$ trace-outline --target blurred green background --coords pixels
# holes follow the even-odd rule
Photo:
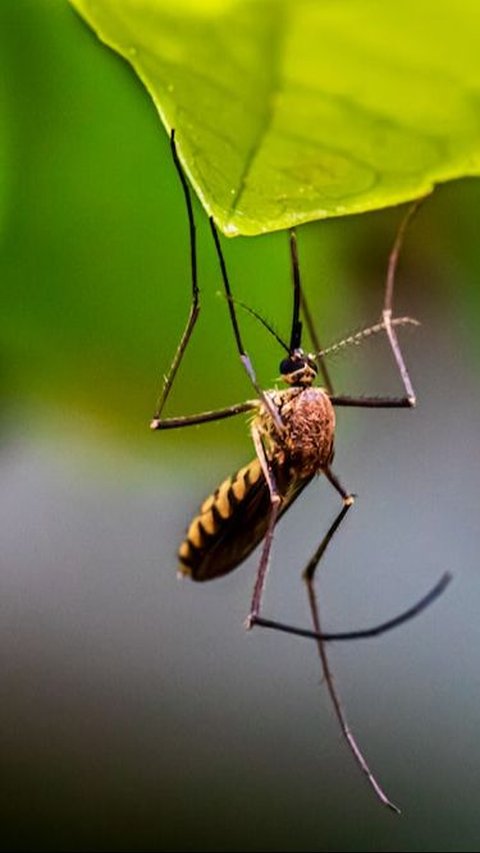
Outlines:
[[[477,850],[480,836],[478,719],[479,673],[478,493],[480,488],[478,370],[480,250],[478,240],[479,182],[467,181],[443,187],[425,204],[407,238],[397,295],[398,312],[419,317],[422,328],[402,335],[420,403],[416,412],[340,412],[335,471],[360,498],[323,566],[321,591],[328,628],[353,628],[383,620],[410,605],[448,568],[456,579],[443,598],[417,621],[382,639],[332,649],[332,659],[353,729],[389,795],[405,809],[397,820],[376,804],[343,745],[324,692],[313,646],[290,638],[242,629],[255,568],[255,557],[231,576],[208,586],[177,582],[175,553],[191,515],[213,487],[253,455],[244,419],[164,434],[150,434],[148,422],[189,308],[188,234],[183,199],[165,135],[149,98],[127,65],[100,45],[75,13],[61,0],[18,0],[0,5],[0,139],[1,143],[0,226],[2,440],[0,457],[2,702],[0,708],[3,771],[1,845],[4,850]],[[325,343],[377,320],[386,262],[399,210],[303,227],[299,234],[303,279]],[[197,203],[202,316],[170,401],[169,413],[188,413],[252,396],[234,350],[207,224]],[[322,482],[312,484],[279,527],[265,613],[304,625],[309,620],[299,572],[337,509],[336,495]],[[223,242],[235,293],[285,332],[288,327],[291,288],[286,234]],[[339,392],[396,393],[399,384],[383,341],[335,357],[331,365]],[[266,388],[278,374],[279,348],[251,317],[241,317],[249,351]]]

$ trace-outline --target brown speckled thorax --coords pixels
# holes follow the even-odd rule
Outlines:
[[[225,480],[203,503],[198,514],[191,523],[179,550],[180,572],[198,581],[207,580],[228,573],[247,557],[265,535],[271,503],[271,497],[259,458],[255,459]],[[281,516],[315,475],[328,467],[333,457],[335,413],[327,393],[322,388],[293,386],[282,390],[269,390],[267,394],[280,415],[283,426],[282,433],[278,431],[266,406],[260,402],[252,423],[252,429],[260,434],[265,451],[282,498]]]
[[[327,393],[319,387],[293,387],[267,392],[278,411],[285,430],[280,434],[273,423],[272,418],[266,408],[262,405],[253,422],[253,426],[259,430],[265,440],[267,453],[270,460],[275,459],[279,464],[287,466],[292,476],[299,477],[309,477],[327,467],[332,462],[335,426],[335,412]]]

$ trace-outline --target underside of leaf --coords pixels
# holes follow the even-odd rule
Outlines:
[[[103,41],[129,60],[148,90],[168,133],[175,127],[179,155],[188,176],[204,206],[226,235],[263,233],[322,218],[351,214],[393,205],[427,194],[438,183],[480,172],[480,4],[475,0],[404,0],[385,4],[384,0],[206,0],[70,0]]]

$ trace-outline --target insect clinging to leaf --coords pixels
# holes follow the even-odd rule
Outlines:
[[[327,634],[321,630],[319,610],[314,584],[316,569],[328,546],[354,502],[355,496],[344,487],[333,470],[336,407],[410,409],[415,406],[416,398],[397,335],[397,327],[418,324],[410,317],[393,317],[394,282],[400,250],[407,227],[418,207],[418,202],[411,206],[401,223],[389,258],[382,312],[378,322],[327,350],[322,350],[301,284],[296,231],[291,228],[289,235],[293,288],[292,320],[288,342],[283,341],[265,320],[249,309],[274,336],[285,352],[280,364],[280,376],[286,388],[265,390],[260,387],[252,362],[244,346],[222,247],[213,217],[210,225],[220,268],[236,350],[256,394],[255,398],[217,410],[170,418],[163,418],[164,408],[200,311],[200,294],[197,276],[196,232],[190,190],[178,157],[175,134],[172,130],[171,151],[184,193],[189,223],[192,284],[192,300],[188,320],[162,390],[151,426],[153,430],[173,429],[215,421],[245,413],[253,414],[250,425],[255,454],[253,459],[224,481],[204,501],[189,527],[179,550],[180,572],[197,581],[211,580],[235,570],[261,543],[261,548],[246,625],[271,628],[291,634],[312,638],[316,641],[326,684],[343,734],[356,760],[380,800],[393,811],[399,811],[374,778],[350,730],[329,667],[325,645],[327,641],[363,638],[380,634],[408,620],[425,608],[443,591],[451,577],[446,573],[430,592],[407,611],[373,628]],[[263,600],[276,524],[317,474],[323,474],[341,498],[341,508],[303,571],[314,628],[306,629],[265,618],[263,614]],[[378,334],[386,335],[403,387],[401,396],[385,397],[353,396],[336,393],[325,360],[328,352]],[[304,321],[315,349],[313,353],[305,352],[302,343]],[[322,378],[322,386],[314,384],[319,374]]]

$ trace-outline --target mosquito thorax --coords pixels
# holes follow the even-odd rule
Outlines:
[[[315,380],[318,372],[316,363],[312,355],[308,355],[301,349],[295,349],[289,356],[280,363],[280,373],[282,378],[288,385],[300,387],[310,387]]]

